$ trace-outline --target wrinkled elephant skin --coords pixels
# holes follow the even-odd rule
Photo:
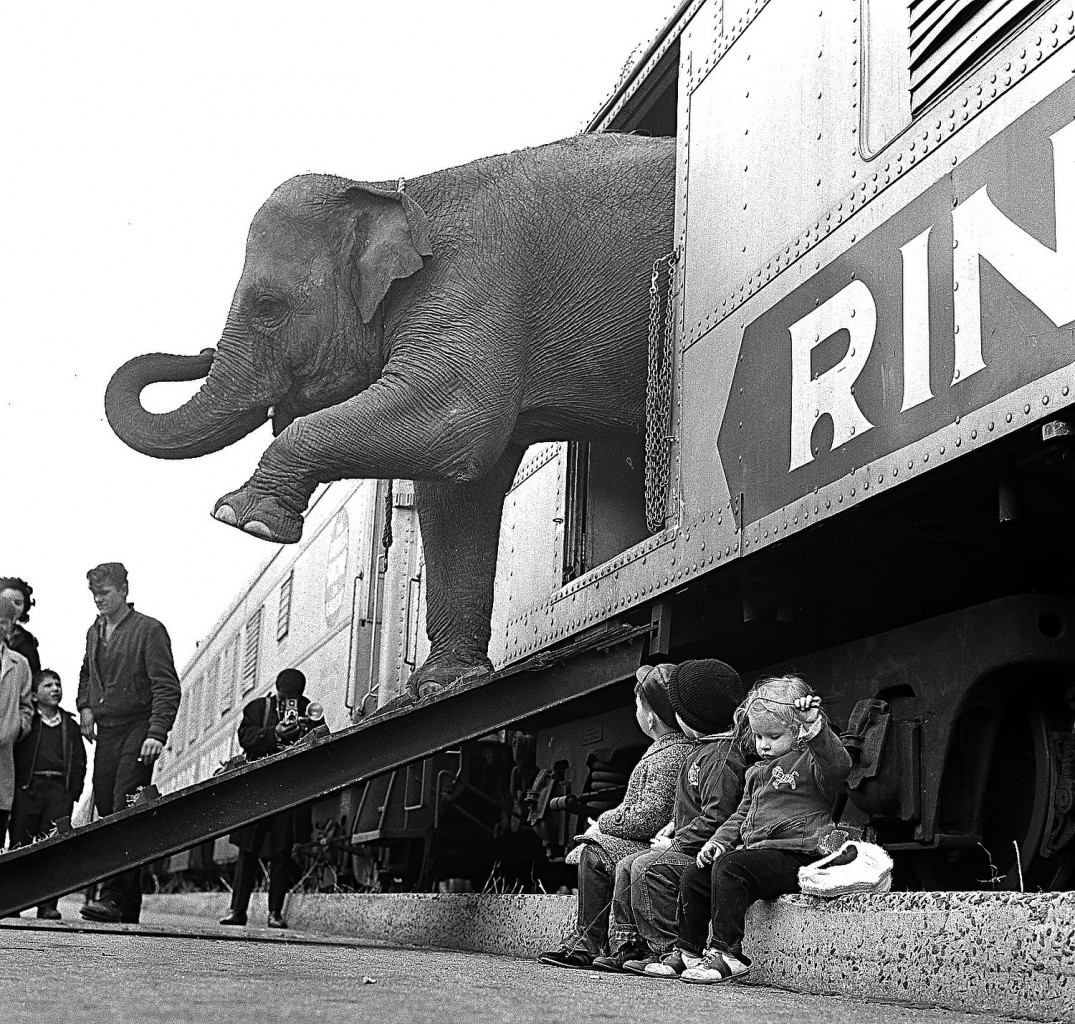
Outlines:
[[[125,443],[157,458],[193,458],[229,445],[271,416],[275,436],[248,482],[219,500],[216,519],[265,540],[287,543],[300,539],[303,513],[317,484],[343,478],[413,478],[426,558],[429,659],[409,680],[415,696],[488,670],[489,621],[503,501],[527,445],[544,440],[604,440],[638,435],[644,425],[649,275],[653,262],[673,248],[674,140],[596,134],[495,157],[414,179],[400,192],[394,183],[366,184],[326,175],[300,175],[277,188],[252,221],[243,271],[217,348],[193,357],[152,354],[135,358],[115,372],[105,397],[108,420]],[[154,415],[141,407],[140,390],[154,381],[205,378],[199,392],[180,409]]]

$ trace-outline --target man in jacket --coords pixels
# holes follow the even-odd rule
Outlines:
[[[36,705],[29,732],[14,748],[16,788],[10,826],[12,847],[28,844],[50,832],[60,818],[69,816],[83,789],[87,763],[84,741],[73,715],[61,708],[62,686],[59,675],[51,669],[42,669],[33,679]],[[56,920],[61,918],[56,898],[38,904],[37,918]]]
[[[269,859],[268,928],[287,928],[282,913],[285,896],[294,879],[297,867],[292,856],[293,844],[309,841],[311,829],[309,805],[282,812],[232,833],[229,838],[240,850],[235,872],[230,912],[221,920],[220,924],[241,926],[247,924],[247,906],[259,873],[259,860],[263,857]],[[310,702],[303,694],[306,683],[304,674],[296,669],[286,669],[279,673],[275,683],[276,693],[253,700],[246,705],[238,730],[238,740],[248,759],[253,760],[275,753],[295,742],[302,736]]]
[[[154,763],[162,752],[179,707],[180,685],[173,660],[169,636],[160,621],[136,611],[127,599],[128,581],[125,566],[116,562],[100,564],[86,574],[99,615],[88,631],[76,706],[80,712],[82,734],[88,741],[97,743],[93,775],[94,804],[101,817],[126,808],[128,799],[150,783]],[[105,880],[98,900],[88,902],[81,910],[82,916],[95,921],[138,923],[142,899],[140,867]]]

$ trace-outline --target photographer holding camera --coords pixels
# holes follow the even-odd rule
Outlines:
[[[284,899],[297,874],[297,866],[292,856],[292,845],[309,841],[311,826],[310,807],[305,806],[282,812],[233,832],[228,839],[240,849],[236,867],[230,912],[219,922],[223,925],[246,925],[247,908],[259,871],[259,859],[269,859],[268,928],[287,928],[282,915]],[[296,669],[285,669],[278,674],[275,685],[276,692],[250,702],[245,706],[238,732],[239,744],[250,761],[270,755],[293,744],[320,722],[323,712],[319,705],[313,704],[303,695],[306,683],[304,674]]]

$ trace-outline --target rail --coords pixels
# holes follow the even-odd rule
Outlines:
[[[458,743],[485,735],[630,677],[640,661],[644,639],[652,627],[614,624],[552,652],[543,653],[470,684],[452,688],[412,705],[388,706],[367,721],[117,813],[90,824],[0,855],[0,915],[10,914],[132,868],[181,851],[267,817],[430,756]]]

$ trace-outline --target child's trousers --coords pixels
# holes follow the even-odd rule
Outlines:
[[[614,866],[609,856],[591,844],[586,844],[582,850],[578,867],[578,890],[576,923],[563,937],[563,946],[568,949],[587,952],[594,957],[608,953],[609,927],[609,912],[612,896]]]
[[[694,857],[672,849],[643,851],[630,855],[617,863],[616,868],[609,941],[613,952],[632,947],[644,947],[653,955],[665,954],[674,946],[677,932],[677,906],[680,878],[688,866],[694,863]]]
[[[699,868],[694,863],[683,873],[679,893],[679,948],[694,955],[701,955],[706,945],[707,932],[713,933],[709,946],[740,958],[747,910],[756,899],[774,899],[780,895],[799,891],[798,868],[817,859],[818,854],[766,848],[736,850],[723,854],[709,868]]]

